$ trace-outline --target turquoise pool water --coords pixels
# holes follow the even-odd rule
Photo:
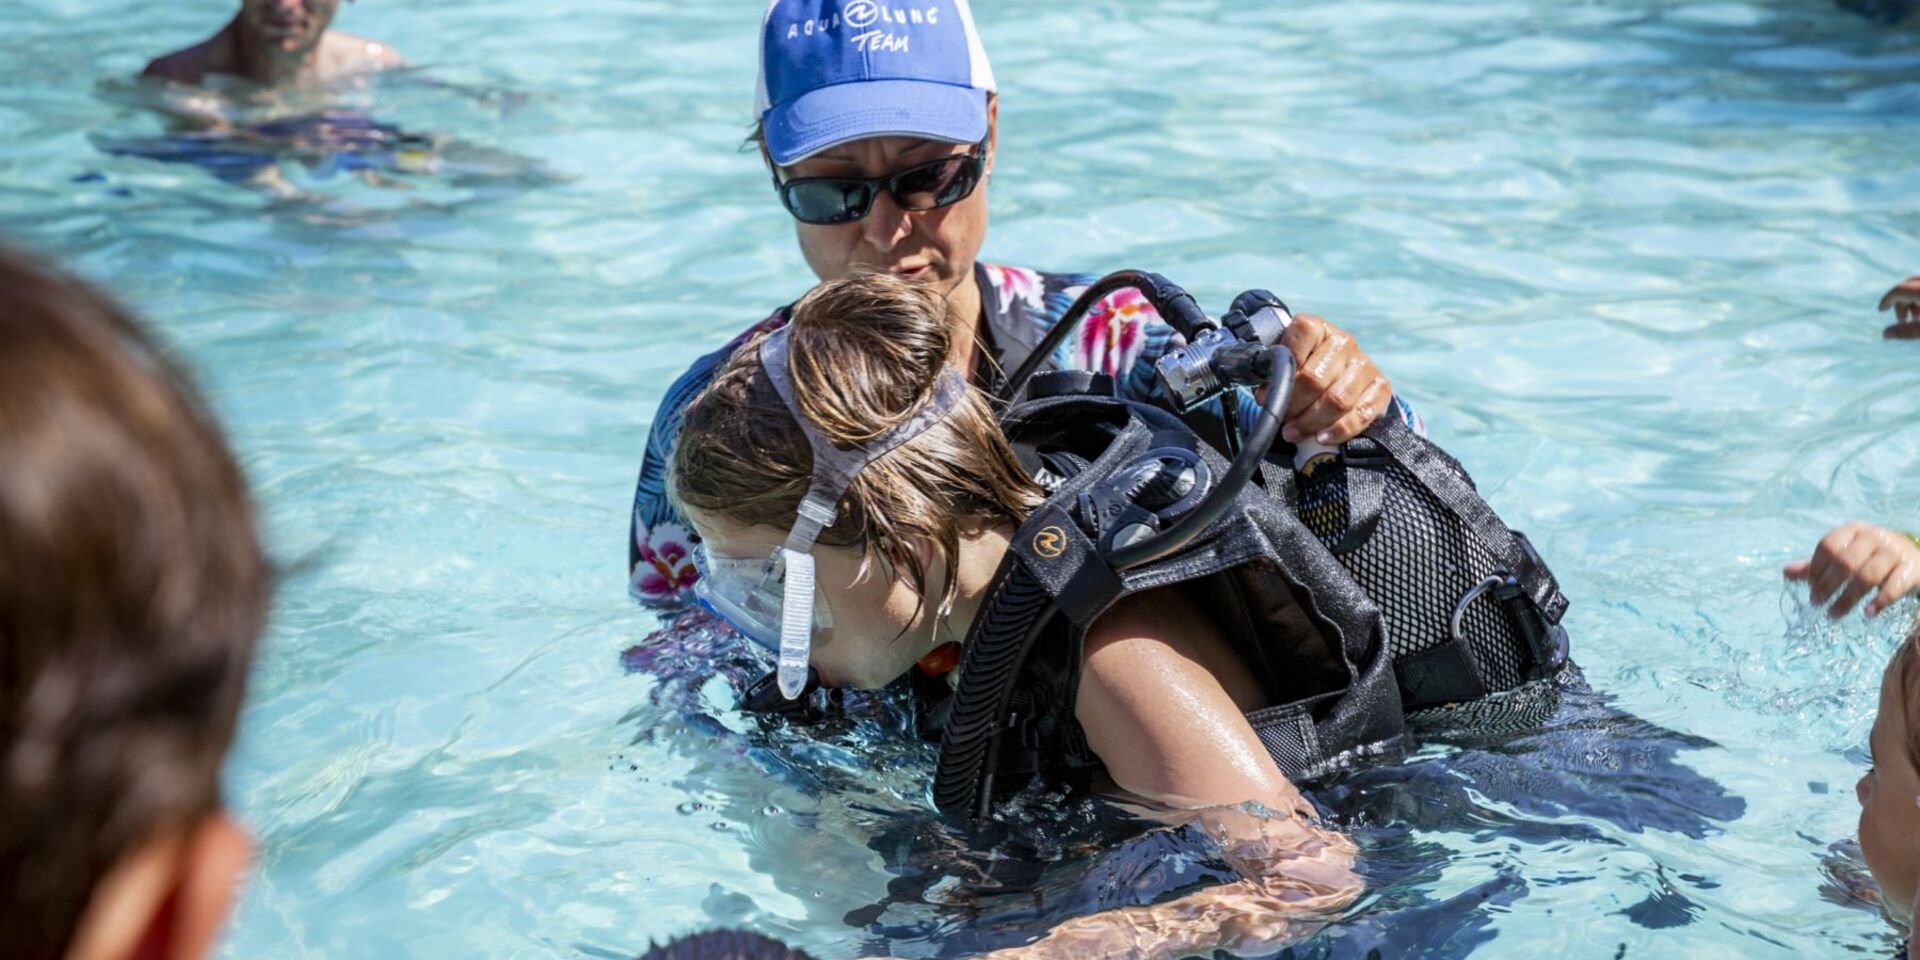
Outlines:
[[[1005,93],[989,258],[1053,269],[1157,268],[1218,306],[1240,288],[1264,285],[1353,329],[1510,520],[1533,534],[1574,598],[1575,655],[1621,710],[1704,741],[1650,767],[1607,726],[1501,749],[1437,749],[1348,808],[1377,861],[1375,893],[1306,953],[1498,957],[1795,957],[1887,954],[1887,927],[1871,910],[1823,895],[1829,846],[1854,832],[1852,791],[1891,625],[1821,627],[1780,584],[1777,567],[1844,518],[1920,526],[1920,345],[1882,343],[1874,303],[1920,265],[1920,34],[1890,32],[1819,2],[1171,3],[982,3],[976,12]],[[388,122],[546,164],[536,175],[425,177],[409,189],[301,172],[306,201],[274,202],[188,166],[104,153],[94,139],[158,133],[118,84],[149,56],[214,29],[229,3],[0,0],[0,229],[114,288],[194,363],[231,426],[268,512],[276,555],[295,565],[255,679],[229,781],[231,801],[260,834],[261,858],[222,953],[228,957],[629,957],[652,938],[710,924],[749,924],[836,958],[874,951],[926,956],[963,925],[937,889],[873,914],[926,837],[923,749],[890,747],[874,765],[854,756],[885,715],[811,745],[787,733],[762,736],[684,656],[629,675],[620,655],[657,626],[624,598],[626,507],[654,402],[675,372],[810,282],[755,158],[737,151],[749,117],[757,2],[421,0],[348,5],[340,25],[392,41],[423,70],[340,98]],[[1200,854],[1150,834],[1106,866],[1062,865],[1052,890],[1159,885]]]

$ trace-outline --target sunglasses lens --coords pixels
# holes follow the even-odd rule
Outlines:
[[[852,222],[862,219],[870,209],[873,193],[869,184],[856,180],[809,179],[787,183],[782,187],[782,196],[789,211],[795,218],[805,223],[822,225]]]
[[[959,156],[932,163],[902,172],[892,180],[892,194],[903,209],[911,211],[925,211],[949,205],[963,199],[971,193],[977,181],[978,162],[974,156]]]

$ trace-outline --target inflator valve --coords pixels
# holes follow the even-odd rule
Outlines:
[[[1269,348],[1278,342],[1293,318],[1284,303],[1267,290],[1249,290],[1238,296],[1220,322],[1200,330],[1189,344],[1164,356],[1155,366],[1164,393],[1181,413],[1190,411],[1235,386],[1266,383],[1265,357]]]

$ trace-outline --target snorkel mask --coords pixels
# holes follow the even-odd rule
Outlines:
[[[861,447],[841,449],[819,433],[795,403],[788,352],[791,326],[777,330],[762,341],[758,354],[761,365],[791,415],[806,436],[814,459],[809,489],[799,505],[795,522],[784,544],[765,558],[711,557],[703,544],[694,548],[694,561],[699,577],[694,586],[694,598],[754,642],[776,654],[778,687],[788,701],[799,697],[808,684],[810,651],[814,630],[831,628],[831,614],[819,598],[812,552],[817,537],[837,520],[837,505],[855,477],[870,464],[940,422],[965,395],[965,381],[950,367],[940,376],[931,401],[920,412]]]

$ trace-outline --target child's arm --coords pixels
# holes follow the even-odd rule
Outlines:
[[[1812,602],[1819,606],[1832,598],[1829,614],[1834,620],[1844,616],[1864,597],[1877,589],[1877,595],[1866,605],[1865,614],[1873,617],[1920,586],[1920,541],[1910,535],[1856,521],[1837,527],[1823,537],[1812,557],[1787,564],[1783,572],[1788,579],[1810,583]]]
[[[1884,329],[1883,334],[1887,339],[1920,339],[1920,276],[1914,276],[1895,286],[1881,300],[1878,309],[1882,311],[1893,310],[1896,323]]]
[[[990,953],[982,960],[1080,960],[1109,957],[1148,958],[1163,960],[1221,951],[1238,956],[1268,956],[1287,943],[1312,935],[1357,897],[1363,888],[1352,866],[1357,851],[1348,838],[1301,819],[1279,814],[1264,817],[1240,808],[1211,808],[1192,815],[1218,842],[1227,859],[1247,880],[1209,887],[1165,903],[1113,910],[1065,921],[1034,944]]]
[[[1270,953],[1285,941],[1309,934],[1360,894],[1363,886],[1351,867],[1357,851],[1348,838],[1313,821],[1311,807],[1275,765],[1226,686],[1252,682],[1233,673],[1228,648],[1203,611],[1176,589],[1135,594],[1101,617],[1089,637],[1076,710],[1089,742],[1118,786],[1166,805],[1195,808],[1161,818],[1203,826],[1244,879],[1200,890],[1170,902],[1115,910],[1066,921],[1035,944],[991,954],[990,960],[1105,957],[1180,957],[1199,952]],[[1257,802],[1273,813],[1257,813],[1239,805]]]

